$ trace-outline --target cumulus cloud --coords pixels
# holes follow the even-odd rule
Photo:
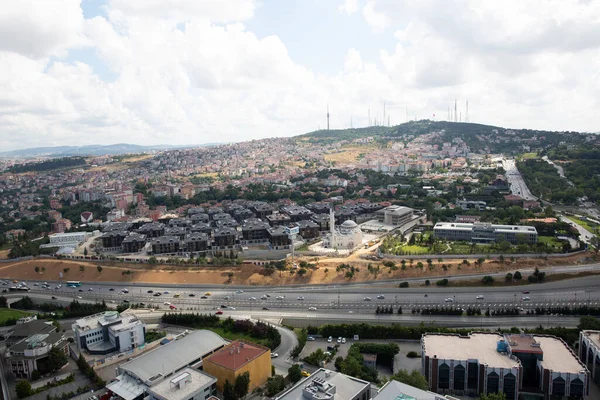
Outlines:
[[[349,127],[351,116],[354,126],[366,125],[370,109],[371,119],[383,120],[383,102],[393,124],[408,119],[444,115],[457,97],[462,110],[468,97],[471,120],[503,126],[597,131],[600,83],[600,30],[600,7],[597,2],[558,2],[510,1],[506,3],[432,0],[414,1],[387,0],[345,1],[339,8],[343,15],[357,13],[376,33],[373,38],[393,37],[395,45],[377,52],[378,58],[369,58],[359,45],[345,49],[346,56],[334,75],[305,67],[302,59],[291,58],[285,42],[277,35],[258,36],[244,25],[253,18],[259,3],[248,0],[219,1],[149,0],[141,2],[109,0],[105,15],[85,20],[78,1],[62,1],[60,7],[48,2],[15,2],[0,14],[0,147],[6,149],[41,145],[129,142],[140,143],[198,143],[293,135],[325,126],[325,107],[329,102],[332,128]],[[111,80],[103,79],[93,64],[67,57],[71,49],[88,48],[112,74]],[[377,47],[377,39],[368,44]]]

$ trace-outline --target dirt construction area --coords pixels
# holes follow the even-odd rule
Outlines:
[[[574,265],[593,262],[590,254],[579,254],[575,256],[552,259],[519,259],[513,263],[507,261],[503,264],[497,261],[486,261],[480,266],[472,259],[466,264],[461,260],[444,260],[432,259],[431,266],[421,259],[422,268],[419,264],[419,260],[407,261],[403,269],[399,260],[394,260],[396,266],[392,268],[386,267],[383,263],[363,260],[333,259],[320,259],[310,258],[305,261],[316,264],[316,268],[309,268],[304,275],[297,274],[297,270],[280,271],[247,264],[236,266],[187,266],[131,264],[102,262],[95,263],[65,260],[40,259],[0,264],[0,278],[26,280],[74,280],[85,281],[167,283],[198,284],[267,285],[304,284],[329,284],[381,280],[436,277],[453,277],[466,274],[480,274],[500,272],[513,272],[517,270],[538,267],[542,270],[546,267],[561,265]],[[356,270],[351,278],[347,276],[349,269],[337,268],[342,263],[350,264]],[[103,265],[100,271],[98,265]]]

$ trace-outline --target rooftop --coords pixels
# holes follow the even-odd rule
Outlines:
[[[384,385],[377,393],[376,399],[387,400],[436,400],[440,398],[434,393],[416,388],[407,384],[392,380]]]
[[[467,336],[436,334],[427,334],[423,335],[422,340],[426,355],[432,358],[436,357],[443,360],[462,360],[477,359],[480,364],[486,364],[491,367],[506,368],[514,368],[519,366],[519,362],[497,351],[497,342],[504,339],[501,335],[488,333],[473,333]]]
[[[543,367],[543,368],[558,372],[577,374],[586,369],[573,352],[567,347],[566,343],[556,337],[548,336],[534,336],[534,339],[540,344],[543,351],[543,360],[539,362]]]
[[[78,328],[79,330],[83,331],[100,328],[100,327],[121,322],[121,318],[118,312],[114,311],[108,311],[96,314],[81,318],[75,321],[74,327]]]
[[[208,353],[225,345],[226,343],[220,336],[210,331],[204,330],[201,330],[192,332],[184,337],[157,348],[134,359],[118,367],[121,371],[125,371],[145,382],[151,379],[168,375],[192,363],[196,360]]]
[[[530,335],[520,335],[517,334],[513,335],[505,335],[509,346],[512,353],[528,353],[543,354],[540,343],[536,341],[534,337]]]
[[[170,400],[186,400],[193,397],[196,392],[206,387],[216,383],[217,379],[203,372],[190,368],[185,368],[174,375],[172,379],[166,379],[156,385],[151,387],[150,392],[157,397]]]
[[[55,331],[56,329],[54,326],[43,321],[34,320],[30,322],[16,325],[10,330],[11,336],[16,337],[21,337],[30,336],[36,334],[47,333]]]
[[[288,390],[274,399],[276,400],[306,400],[311,398],[304,395],[304,391],[311,393],[313,399],[349,400],[355,398],[361,391],[370,386],[369,382],[356,378],[351,377],[342,373],[321,368],[306,378],[301,380]]]
[[[206,361],[219,365],[228,369],[236,371],[246,364],[257,358],[270,350],[265,347],[240,341],[234,341],[229,345],[209,356]]]
[[[585,336],[599,349],[600,349],[600,331],[594,330],[585,330],[581,333]]]

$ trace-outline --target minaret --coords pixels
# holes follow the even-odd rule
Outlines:
[[[454,122],[458,122],[457,117],[458,116],[457,113],[457,101],[455,98],[454,113]]]
[[[330,117],[328,105],[327,103],[327,130],[331,129],[330,128],[329,123],[329,117]]]
[[[330,228],[331,240],[330,242],[332,247],[336,246],[335,245],[335,224],[334,209],[334,205],[332,201],[330,204]]]

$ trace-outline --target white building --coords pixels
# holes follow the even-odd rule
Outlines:
[[[487,223],[469,223],[439,222],[434,227],[434,234],[436,238],[452,241],[469,241],[475,243],[492,243],[505,240],[513,244],[518,244],[522,241],[527,244],[536,244],[538,235],[536,228],[532,226],[508,225],[499,225]]]
[[[591,379],[597,383],[600,383],[600,331],[588,330],[580,331],[579,338],[580,345],[579,348],[579,358],[587,367],[591,375]]]
[[[186,368],[176,373],[172,379],[165,379],[161,382],[153,386],[148,389],[149,400],[205,400],[217,393],[216,385],[217,379],[203,372],[190,368]]]
[[[377,217],[379,222],[384,223],[388,225],[399,226],[403,225],[409,222],[413,219],[414,210],[408,207],[395,205],[392,205],[380,210],[376,211]]]
[[[74,338],[79,350],[85,349],[91,354],[107,354],[115,352],[123,352],[131,350],[145,343],[145,325],[136,316],[121,316],[117,311],[108,311],[106,312],[97,314],[82,318],[76,321],[72,326],[74,334]]]
[[[86,238],[89,234],[88,232],[72,232],[70,233],[57,233],[49,236],[50,244],[54,244],[58,245],[78,243],[84,242]]]
[[[321,368],[308,377],[301,380],[282,394],[274,398],[276,400],[371,400],[371,384],[366,381],[343,374],[343,373]]]
[[[335,226],[335,216],[334,218],[333,207],[330,212],[330,233],[325,236],[323,240],[323,247],[327,248],[343,250],[351,250],[361,245],[363,240],[362,232],[357,223],[351,220],[345,220],[337,229]]]

